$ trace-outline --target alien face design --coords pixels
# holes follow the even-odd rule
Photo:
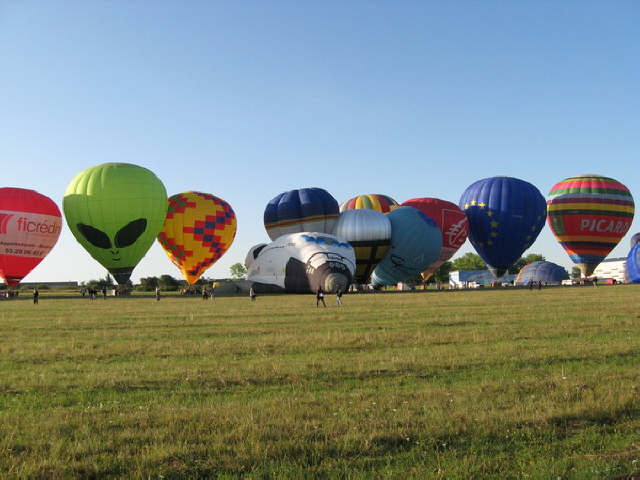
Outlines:
[[[146,229],[147,225],[147,220],[143,218],[132,221],[121,228],[115,235],[113,244],[107,234],[100,230],[90,225],[79,223],[77,225],[79,232],[94,246],[101,249],[109,250],[112,256],[112,260],[117,262],[121,260],[120,249],[133,245]]]

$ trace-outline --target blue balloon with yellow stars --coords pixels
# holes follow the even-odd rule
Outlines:
[[[467,214],[469,225],[469,240],[477,252],[487,265],[492,274],[497,278],[502,277],[508,270],[534,242],[545,225],[547,208],[545,198],[535,186],[528,182],[512,177],[498,176],[477,181],[468,187],[462,195],[458,206]]]

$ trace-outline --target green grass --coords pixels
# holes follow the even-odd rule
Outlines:
[[[625,476],[640,472],[638,379],[640,287],[633,285],[597,287],[559,287],[533,291],[516,289],[347,294],[342,308],[327,297],[328,308],[316,308],[313,295],[261,295],[254,303],[244,296],[218,297],[211,301],[175,296],[156,302],[151,295],[103,299],[61,298],[44,291],[37,306],[28,298],[0,300],[0,473],[12,477],[160,476],[337,477],[559,477],[572,478]]]

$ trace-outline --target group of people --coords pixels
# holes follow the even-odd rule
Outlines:
[[[88,293],[90,301],[91,300],[96,299],[98,295],[98,290],[92,287],[87,288],[83,287],[82,286],[81,293],[83,299]],[[106,300],[107,296],[107,290],[106,286],[103,286],[101,290],[102,296],[102,298]]]
[[[215,288],[212,284],[211,286],[204,286],[202,289],[202,296],[203,300],[213,299],[215,294]]]
[[[324,298],[325,294],[321,286],[319,286],[316,293],[316,307],[319,307],[320,302],[326,309],[326,304]],[[341,287],[337,286],[335,291],[336,299],[336,305],[341,306],[342,304],[342,292]]]

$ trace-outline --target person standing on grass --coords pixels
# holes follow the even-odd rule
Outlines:
[[[39,293],[37,289],[38,288],[34,288],[33,295],[33,302],[34,304],[38,304],[39,298]]]
[[[324,294],[323,290],[321,286],[319,286],[317,291],[316,298],[316,306],[319,307],[319,303],[322,302],[323,305],[326,309],[326,306],[324,298]]]
[[[340,286],[336,287],[336,305],[341,306],[342,304],[342,299],[341,301],[342,293]]]
[[[160,295],[161,289],[160,285],[157,285],[155,288],[155,293],[156,301],[159,301],[160,299]]]
[[[249,294],[251,301],[255,301],[256,295],[253,286],[251,286],[249,292]]]
[[[107,298],[107,290],[106,286],[103,286],[102,289],[102,296],[105,301]]]

